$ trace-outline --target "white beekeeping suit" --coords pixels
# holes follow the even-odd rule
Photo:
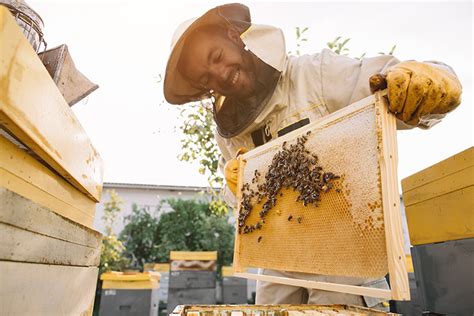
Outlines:
[[[251,135],[256,132],[264,134],[258,139],[271,141],[284,133],[305,125],[371,94],[367,80],[372,74],[382,72],[399,61],[392,56],[381,56],[360,61],[338,55],[327,49],[318,54],[297,57],[285,55],[284,40],[280,30],[266,26],[253,25],[241,37],[248,49],[273,67],[281,72],[281,76],[271,97],[263,107],[261,112],[246,129],[236,136],[227,139],[216,132],[216,139],[222,154],[221,168],[225,161],[234,158],[237,151],[242,147],[251,149],[256,147],[255,138]],[[297,303],[330,304],[336,302],[373,307],[381,302],[381,300],[334,292],[311,290],[306,291],[296,287],[260,281],[257,284],[257,304],[267,304],[285,302]],[[290,272],[283,272],[265,269],[259,272],[264,274],[310,280],[389,288],[384,280],[369,280],[356,278],[336,277]],[[259,54],[261,48],[256,44],[261,43],[264,48],[266,44],[251,37],[254,30],[258,33],[257,38],[265,35],[272,39],[273,48],[285,57],[275,54],[271,56]],[[225,193],[227,203],[235,206],[235,196],[227,189]]]

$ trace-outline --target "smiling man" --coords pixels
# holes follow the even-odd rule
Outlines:
[[[217,127],[216,139],[222,154],[221,165],[226,173],[226,200],[234,206],[238,170],[235,158],[244,148],[252,149],[329,114],[370,95],[369,77],[381,73],[387,78],[389,109],[397,116],[399,128],[430,128],[460,103],[461,85],[453,71],[443,63],[410,61],[401,62],[392,56],[381,56],[359,60],[337,55],[328,49],[316,54],[297,57],[286,55],[284,37],[280,29],[272,26],[252,24],[248,7],[240,4],[229,4],[214,8],[199,18],[184,22],[174,34],[171,54],[168,61],[164,83],[165,99],[172,104],[181,104],[210,98],[214,100],[213,112]],[[350,304],[380,307],[380,301],[361,296],[301,288],[265,282],[257,282],[257,304],[299,304],[303,303],[324,304]],[[261,273],[279,276],[330,282],[379,287],[388,287],[384,279],[374,280],[316,275],[268,270],[262,270]]]

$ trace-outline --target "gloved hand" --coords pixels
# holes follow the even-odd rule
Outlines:
[[[413,61],[406,61],[398,64],[388,69],[385,75],[386,83],[388,90],[389,110],[395,114],[399,119],[412,126],[417,126],[423,119],[428,117],[433,114],[444,114],[454,109],[460,104],[462,87],[455,75],[444,69],[425,63]],[[378,75],[373,75],[369,81],[372,92],[379,89],[385,86],[376,84]]]
[[[226,181],[226,183],[229,188],[234,195],[236,196],[239,173],[239,162],[237,158],[242,154],[246,153],[248,150],[245,148],[241,148],[237,151],[236,156],[237,157],[228,161],[227,161],[224,167],[224,174]]]

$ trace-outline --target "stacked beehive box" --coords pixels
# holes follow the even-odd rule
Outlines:
[[[243,304],[247,303],[247,279],[235,277],[233,275],[233,268],[230,266],[223,266],[222,269],[222,304]]]
[[[156,263],[158,264],[154,264],[153,270],[160,273],[161,276],[160,281],[159,297],[160,303],[160,310],[161,308],[161,304],[166,305],[168,300],[169,277],[169,270],[170,268],[168,263]]]
[[[0,6],[0,240],[0,284],[1,310],[3,315],[82,315],[91,313],[93,304],[100,257],[101,235],[92,229],[96,204],[100,198],[102,187],[102,160],[48,73],[6,8]]]
[[[438,163],[407,178],[402,181],[403,195],[406,208],[407,219],[412,247],[412,253],[418,296],[425,311],[443,314],[473,315],[474,311],[474,274],[473,270],[474,264],[474,148],[472,147],[464,151]]]
[[[170,274],[168,294],[168,300],[167,309],[170,314],[177,305],[186,304],[216,304],[216,268],[217,252],[213,251],[205,252],[192,252],[170,251]]]
[[[160,283],[158,293],[159,291],[159,311],[166,309],[166,305],[168,300],[169,276],[169,271],[170,267],[169,263],[148,263],[144,265],[144,272],[151,271],[160,273]]]
[[[99,314],[102,316],[109,316],[122,315],[126,316],[137,315],[144,315],[155,316],[158,314],[159,302],[159,296],[160,274],[155,272],[137,273],[127,274],[120,272],[109,272],[101,275],[101,280],[103,280],[102,291]]]

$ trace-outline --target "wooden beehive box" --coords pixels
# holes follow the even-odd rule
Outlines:
[[[170,268],[167,303],[167,309],[171,311],[176,306],[185,303],[192,304],[197,303],[216,304],[216,285],[217,251],[170,251]]]
[[[197,271],[216,271],[217,263],[217,251],[170,251],[170,271],[190,271],[192,270]]]
[[[111,272],[103,273],[100,277],[103,282],[102,289],[158,289],[160,285],[160,281],[161,275],[157,272],[151,271],[142,273],[124,274],[126,273],[113,271]]]
[[[383,91],[373,95],[247,153],[240,158],[241,173],[237,196],[238,204],[237,219],[243,208],[242,202],[243,190],[248,193],[249,187],[255,190],[263,183],[276,154],[296,143],[298,138],[305,137],[307,153],[317,155],[318,163],[325,172],[331,172],[341,177],[333,182],[334,189],[322,194],[317,206],[310,204],[306,206],[297,198],[299,193],[289,188],[282,188],[276,198],[276,204],[267,214],[261,227],[249,233],[240,233],[236,235],[234,258],[234,268],[238,275],[255,279],[292,285],[402,300],[409,298],[409,293],[402,234],[397,175],[396,118],[388,112]],[[376,289],[365,287],[249,274],[244,272],[247,267],[254,267],[317,274],[366,278],[382,278],[389,272],[392,290]],[[266,199],[259,201],[253,199],[253,208],[246,220],[246,225],[262,222],[259,214]]]
[[[428,168],[414,174],[402,180],[403,199],[405,206],[411,244],[416,245],[470,238],[474,238],[474,146],[463,151]]]
[[[368,308],[344,305],[206,305],[193,305],[195,306],[180,305],[175,308],[170,315],[175,316],[251,316],[255,315],[264,316],[317,316],[330,315],[353,316],[372,315],[370,316],[393,315],[395,314],[380,311]]]
[[[29,315],[80,315],[91,314],[95,293],[100,255],[101,235],[92,229],[96,204],[101,196],[103,165],[99,155],[38,57],[7,10],[0,5],[0,237],[2,241],[0,247],[0,291],[2,314]]]

